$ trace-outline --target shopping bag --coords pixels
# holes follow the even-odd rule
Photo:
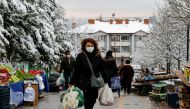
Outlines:
[[[69,88],[63,96],[62,104],[63,108],[64,109],[74,109],[82,107],[84,104],[84,96],[82,91],[78,88],[74,86],[70,87],[72,88]]]
[[[34,101],[35,97],[35,91],[32,87],[31,84],[28,84],[28,87],[25,89],[24,94],[24,101],[32,101],[30,102]]]
[[[10,90],[10,104],[13,105],[14,104],[16,106],[20,105],[23,101],[24,100],[23,93],[21,92],[16,91],[18,92],[14,92],[11,88]]]
[[[62,72],[60,76],[56,81],[56,85],[59,86],[65,83],[65,80]]]
[[[45,89],[45,86],[44,85],[42,75],[41,77],[39,73],[38,75],[37,73],[36,78],[38,80],[39,86],[40,91],[41,90]]]
[[[110,106],[114,104],[114,98],[113,93],[111,89],[112,88],[109,88],[108,84],[105,84],[104,88],[101,90],[99,98],[99,103],[102,105]]]
[[[118,76],[114,77],[112,77],[111,80],[111,89],[120,89],[121,88],[120,77]]]

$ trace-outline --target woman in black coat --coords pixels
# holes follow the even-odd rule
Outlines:
[[[106,55],[105,60],[104,58],[105,66],[105,70],[107,74],[108,84],[110,88],[111,86],[111,78],[115,76],[116,74],[117,76],[118,71],[115,58],[112,56],[112,52],[113,51],[109,50]]]
[[[71,78],[70,84],[73,85],[77,86],[79,88],[83,91],[85,100],[85,104],[84,105],[85,109],[93,109],[93,107],[95,103],[98,96],[98,88],[95,88],[91,87],[91,82],[90,84],[92,73],[90,67],[86,58],[84,54],[85,53],[86,53],[92,65],[92,67],[96,77],[99,77],[99,74],[100,72],[104,79],[104,82],[107,82],[106,75],[104,68],[104,66],[103,61],[99,52],[97,44],[95,40],[91,38],[87,38],[82,41],[82,48],[81,46],[82,51],[81,54],[80,52],[76,58],[76,63],[74,68],[74,72]]]

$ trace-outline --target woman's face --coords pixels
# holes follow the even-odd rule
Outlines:
[[[89,42],[87,42],[85,48],[86,46],[86,50],[88,53],[92,53],[94,51],[94,47],[93,43]]]

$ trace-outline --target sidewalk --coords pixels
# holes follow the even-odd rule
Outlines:
[[[120,96],[119,98],[117,94],[113,94],[115,95],[115,104],[111,106],[105,106],[99,105],[98,99],[94,107],[94,109],[175,109],[173,108],[169,108],[166,104],[166,103],[152,103],[148,100],[148,96],[140,96],[134,93],[129,94],[131,95],[125,95],[121,94],[121,98]],[[16,109],[63,109],[61,108],[60,97],[60,93],[48,93],[45,98],[40,99],[39,102],[38,106],[34,107],[31,107],[23,106]],[[81,109],[83,109],[82,107]]]

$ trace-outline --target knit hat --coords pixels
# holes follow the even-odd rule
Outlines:
[[[110,50],[106,52],[108,53],[106,54],[107,56],[111,56],[113,51]]]

